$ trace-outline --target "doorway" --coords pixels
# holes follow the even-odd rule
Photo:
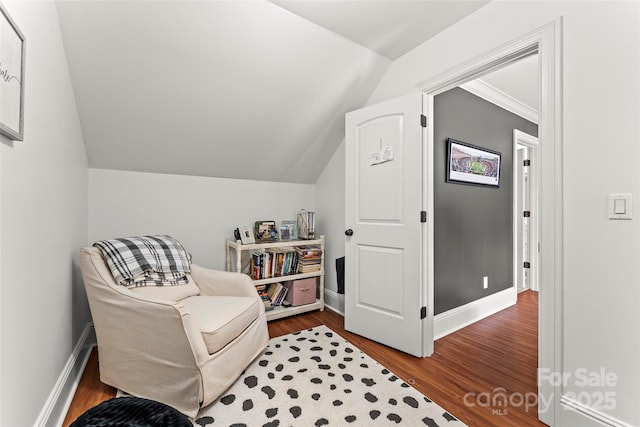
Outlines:
[[[436,160],[433,168],[434,180],[434,307],[438,336],[467,325],[516,303],[517,297],[514,285],[514,256],[517,252],[512,224],[514,204],[514,178],[517,174],[512,129],[517,128],[537,136],[538,128],[536,123],[512,111],[511,107],[493,99],[490,92],[498,92],[498,88],[487,84],[483,77],[472,82],[477,86],[482,86],[484,91],[470,90],[466,84],[439,94],[434,99],[434,128],[433,153]],[[447,180],[446,160],[452,155],[447,148],[451,140],[499,154],[498,164],[487,170],[497,177],[492,185]],[[537,95],[537,56],[533,55],[525,61],[518,61],[534,71],[530,73],[531,92]],[[519,71],[521,85],[528,84]],[[514,64],[504,68],[518,69]],[[503,68],[502,72],[506,79],[508,73]],[[444,322],[454,327],[442,327]]]
[[[559,19],[535,31],[433,78],[417,86],[423,95],[423,109],[427,118],[427,145],[426,170],[432,172],[425,175],[425,198],[428,211],[434,212],[433,196],[434,180],[438,178],[433,175],[435,158],[433,153],[434,137],[434,97],[446,91],[519,59],[538,53],[540,60],[540,115],[539,119],[540,159],[540,204],[542,208],[539,217],[541,242],[545,242],[539,250],[539,283],[545,286],[540,286],[539,299],[539,345],[538,368],[556,372],[561,370],[562,350],[558,344],[561,333],[562,303],[561,275],[562,257],[562,205],[560,201],[562,193],[561,134],[561,74],[560,23]],[[556,414],[560,414],[560,386],[541,382],[538,390],[541,398],[553,403],[544,408],[539,408],[539,419],[549,425],[555,424]],[[425,241],[425,252],[432,255],[427,258],[427,290],[431,304],[433,304],[434,274],[434,238]],[[433,236],[433,221],[426,235]]]
[[[422,209],[411,209],[402,219],[413,213],[415,222],[419,211],[420,232],[413,232],[411,240],[420,242],[415,252],[420,254],[420,261],[412,263],[413,273],[419,271],[418,287],[413,288],[412,299],[406,297],[402,312],[396,309],[395,315],[419,326],[415,339],[422,343],[422,355],[429,355],[432,351],[427,347],[433,344],[434,282],[434,221],[429,219],[434,213],[434,183],[437,178],[434,165],[442,160],[434,154],[434,97],[467,82],[531,55],[539,54],[540,112],[538,134],[540,140],[539,171],[540,194],[539,235],[544,244],[539,251],[539,282],[545,285],[540,287],[538,310],[539,335],[538,368],[551,372],[561,371],[562,349],[560,345],[562,312],[562,231],[561,92],[561,55],[560,18],[524,36],[418,85],[417,92],[406,97],[421,97],[423,114],[407,115],[406,111],[378,112],[372,118],[405,117],[409,119],[395,120],[395,136],[390,140],[400,140],[405,125],[412,131],[420,125],[422,138],[421,155],[400,156],[404,145],[383,143],[388,137],[365,138],[362,142],[369,150],[361,154],[357,163],[353,157],[355,152],[348,149],[349,145],[358,140],[356,128],[369,122],[369,118],[360,117],[349,125],[349,114],[347,120],[345,163],[353,166],[353,174],[345,177],[346,187],[359,182],[357,172],[365,169],[383,167],[398,167],[402,171],[401,158],[416,163],[422,172],[418,194],[412,191],[407,200],[421,201]],[[555,415],[560,413],[560,384],[539,383],[539,397],[552,404],[539,407],[539,419],[549,425],[554,425]],[[374,309],[387,308],[379,303],[382,299],[376,288],[360,298],[358,304]],[[362,234],[351,227],[356,216],[348,213],[357,212],[346,207],[345,235],[351,240]],[[376,242],[362,246],[372,253],[385,245]],[[364,217],[362,222],[380,223],[379,219],[391,220],[376,216],[376,221]],[[513,276],[509,273],[511,284],[509,290],[514,291]],[[363,271],[367,269],[355,267],[346,271]],[[383,280],[387,277],[382,273],[375,278]],[[356,261],[360,258],[352,253],[351,259]],[[345,322],[350,312],[345,309]],[[513,259],[513,247],[508,259]],[[357,301],[345,295],[345,300]],[[366,258],[375,262],[375,256]],[[404,310],[410,304],[414,309]],[[510,215],[506,222],[513,223]],[[390,218],[398,223],[399,218]]]
[[[538,221],[539,209],[538,160],[538,138],[516,129],[513,133],[514,161],[513,169],[514,173],[513,185],[514,203],[513,221],[514,225],[513,233],[514,239],[514,280],[517,293],[527,290],[539,291],[539,267],[538,256],[540,245],[538,232],[539,228]]]

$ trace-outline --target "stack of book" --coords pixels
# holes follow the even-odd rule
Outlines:
[[[294,248],[283,248],[257,249],[251,252],[251,265],[250,269],[252,279],[257,280],[294,274],[297,270],[298,263],[297,260],[297,254]]]
[[[321,269],[322,253],[322,249],[318,246],[302,246],[296,248],[297,256],[297,273],[306,273],[319,271]]]
[[[265,307],[265,310],[268,311],[273,309],[273,306],[270,298],[267,291],[267,285],[263,284],[259,285],[256,285],[256,289]]]
[[[281,284],[280,282],[270,284],[267,290],[267,294],[269,297],[272,306],[275,307],[282,305],[288,290],[289,289]]]

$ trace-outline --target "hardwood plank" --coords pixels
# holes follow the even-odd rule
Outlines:
[[[99,374],[99,361],[97,347],[93,347],[82,376],[75,393],[63,423],[64,427],[68,426],[83,413],[88,409],[97,405],[115,396],[117,390],[101,382]]]
[[[352,343],[438,404],[470,426],[544,426],[537,418],[537,406],[534,401],[537,390],[538,316],[538,295],[530,290],[519,294],[516,305],[440,339],[436,341],[434,354],[428,358],[416,358],[344,330],[344,317],[330,310],[311,312],[269,322],[268,326],[271,338],[324,324]],[[97,353],[94,348],[63,425],[67,426],[86,410],[115,395],[115,390],[99,382]],[[507,398],[505,406],[501,400],[492,401],[501,395]],[[520,398],[528,398],[533,405],[528,407]]]

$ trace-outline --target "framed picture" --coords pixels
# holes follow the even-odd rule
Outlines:
[[[278,240],[278,232],[275,221],[256,221],[255,224],[254,231],[256,242],[260,243],[265,242],[272,242]]]
[[[446,177],[447,182],[499,187],[501,162],[501,153],[476,146],[450,138],[447,138],[447,154]]]
[[[243,226],[238,228],[242,244],[250,244],[255,243],[255,239],[252,228],[249,226]]]
[[[282,221],[280,228],[280,240],[297,240],[297,230],[296,221]]]
[[[12,140],[22,141],[24,137],[24,79],[25,73],[24,69],[25,55],[25,38],[13,21],[4,7],[0,2],[0,130],[0,134],[4,135]]]

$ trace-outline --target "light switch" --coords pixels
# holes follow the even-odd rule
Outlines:
[[[622,194],[609,194],[609,201],[608,205],[609,219],[632,219],[632,195],[629,193]]]

